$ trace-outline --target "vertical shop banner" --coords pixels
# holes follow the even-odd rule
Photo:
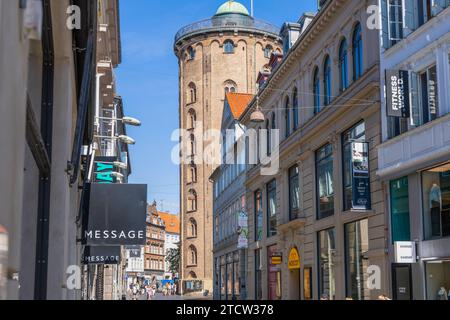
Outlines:
[[[145,245],[146,239],[147,185],[123,184],[102,184],[94,183],[87,185],[86,194],[83,205],[83,216],[82,241],[83,245],[98,246]]]
[[[83,257],[82,262],[87,265],[96,264],[101,264],[110,265],[119,264],[121,260],[121,246],[86,246],[83,253]]]
[[[96,157],[94,161],[94,182],[104,184],[108,184],[117,183],[117,179],[113,174],[115,170],[114,162],[117,161],[117,157]]]
[[[409,83],[409,72],[404,70],[386,70],[386,99],[387,115],[392,117],[405,118],[410,118],[410,100],[409,96],[410,92]]]
[[[248,248],[248,236],[249,232],[248,227],[248,216],[246,212],[242,211],[238,213],[238,236],[239,234],[237,249],[244,249]]]
[[[369,147],[368,143],[364,142],[352,142],[352,186],[352,205],[353,209],[360,210],[371,210],[370,178],[369,163]]]

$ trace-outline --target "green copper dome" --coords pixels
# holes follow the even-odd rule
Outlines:
[[[231,14],[240,14],[248,16],[250,16],[250,14],[246,7],[240,3],[233,1],[227,1],[226,3],[222,4],[219,8],[216,13],[216,16],[220,15]]]

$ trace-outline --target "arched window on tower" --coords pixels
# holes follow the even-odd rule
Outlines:
[[[192,164],[191,166],[190,164],[189,172],[189,176],[190,174],[189,179],[190,183],[196,183],[197,181],[197,169],[196,165]]]
[[[197,223],[195,219],[193,218],[192,217],[189,221],[189,228],[188,233],[189,231],[189,237],[194,238],[198,237],[197,236]]]
[[[195,58],[195,49],[191,46],[187,49],[188,59],[189,60],[194,60]]]
[[[234,93],[237,92],[237,84],[232,80],[228,80],[224,82],[224,87],[225,95],[230,92]]]
[[[191,109],[190,109],[188,113],[188,129],[194,129],[196,126],[196,114],[195,110]]]
[[[192,244],[189,248],[189,265],[192,266],[196,266],[197,264],[197,250],[195,246],[193,245]]]
[[[197,92],[195,84],[192,81],[188,86],[188,99],[189,103],[195,103],[197,100]]]
[[[267,45],[264,50],[264,54],[265,58],[270,59],[271,55],[273,51],[273,47],[271,45]]]
[[[196,145],[195,136],[196,135],[192,134],[190,136],[190,155],[193,156],[196,154]]]
[[[224,43],[223,47],[224,49],[224,53],[229,54],[235,53],[234,52],[235,46],[233,41],[231,40],[226,40]]]
[[[188,212],[193,212],[197,211],[197,195],[196,191],[191,189],[188,194]]]

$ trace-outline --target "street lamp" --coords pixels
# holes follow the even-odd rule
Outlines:
[[[259,103],[259,97],[258,95],[256,101],[256,105],[255,112],[254,110],[250,117],[250,121],[254,123],[262,123],[265,121],[265,117],[261,110]]]
[[[135,140],[128,136],[124,135],[117,136],[113,137],[109,136],[105,136],[95,135],[94,137],[102,139],[108,139],[119,140],[126,144],[130,145],[134,145],[136,143]]]
[[[137,127],[141,126],[141,121],[135,118],[129,117],[117,118],[99,117],[95,117],[98,119],[102,120],[106,120],[122,122],[127,125],[135,126]]]

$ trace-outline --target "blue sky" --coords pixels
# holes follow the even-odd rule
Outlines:
[[[116,73],[119,94],[123,97],[125,114],[142,120],[142,127],[128,129],[128,135],[136,139],[137,144],[130,148],[132,168],[133,172],[129,182],[148,184],[148,202],[156,200],[160,210],[163,203],[163,210],[179,213],[179,168],[171,162],[171,153],[176,143],[171,141],[172,132],[178,127],[178,63],[172,49],[174,36],[180,28],[193,22],[211,17],[225,0],[120,0],[122,48],[123,60]],[[280,26],[286,21],[297,21],[303,12],[316,10],[317,0],[255,0],[255,17]],[[250,0],[241,1],[250,11]]]

